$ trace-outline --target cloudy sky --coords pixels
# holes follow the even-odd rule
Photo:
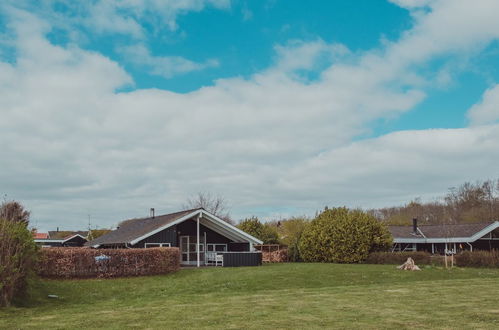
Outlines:
[[[266,219],[313,213],[325,205],[367,208],[401,204],[418,197],[429,201],[462,182],[499,177],[499,0],[346,0],[324,1],[280,0],[125,0],[119,1],[5,0],[0,3],[0,192],[23,203],[32,213],[33,224],[46,231],[57,226],[67,229],[86,228],[90,216],[92,226],[112,226],[122,219],[147,215],[151,206],[161,213],[178,210],[189,196],[201,191],[222,195],[229,201],[234,219],[257,215]]]

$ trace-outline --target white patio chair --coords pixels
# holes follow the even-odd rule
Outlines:
[[[216,254],[215,261],[215,266],[219,266],[219,265],[223,267],[223,255],[221,254]]]

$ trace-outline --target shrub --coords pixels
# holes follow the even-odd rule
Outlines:
[[[416,264],[428,265],[437,263],[440,264],[440,258],[432,256],[433,255],[427,252],[420,251],[416,252],[374,252],[370,253],[364,263],[371,264],[402,264],[410,257],[414,260]]]
[[[178,248],[159,248],[137,249],[101,249],[79,248],[46,248],[41,250],[38,271],[39,276],[55,278],[77,278],[110,277],[135,276],[163,274],[176,271],[180,268],[180,253]]]
[[[304,218],[290,218],[292,219],[282,220],[280,223],[279,230],[280,240],[282,244],[288,246],[288,260],[293,262],[297,262],[302,261],[299,251],[299,247],[298,245],[302,234],[304,230],[308,223],[308,219]]]
[[[279,242],[276,226],[269,223],[262,224],[257,217],[252,217],[246,219],[239,223],[237,227],[247,233],[263,241],[264,244],[278,244]]]
[[[26,293],[28,280],[33,273],[33,267],[36,262],[37,252],[37,248],[31,233],[27,227],[27,221],[17,219],[14,221],[0,217],[0,306],[9,306],[13,298],[22,296]]]
[[[460,253],[455,256],[456,260],[456,264],[461,267],[499,267],[499,251],[495,250],[490,251],[475,251],[471,252],[469,251],[465,251]]]
[[[346,208],[338,208],[326,209],[316,217],[304,230],[299,243],[300,253],[304,261],[313,262],[323,262],[356,263],[365,260],[370,252],[386,250],[392,245],[392,239],[390,234],[386,227],[372,216],[360,210],[350,210]]]

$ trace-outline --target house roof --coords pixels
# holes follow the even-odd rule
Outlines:
[[[83,237],[85,237],[88,235],[88,231],[48,231],[49,238],[52,239],[59,239],[64,240],[71,237],[75,235],[79,235]]]
[[[85,244],[91,246],[106,244],[112,245],[113,244],[120,244],[129,243],[135,239],[144,235],[156,229],[169,224],[176,220],[181,218],[199,209],[193,209],[191,210],[186,210],[169,214],[146,218],[131,219],[123,221],[117,229],[99,237]]]
[[[36,239],[48,239],[49,237],[48,233],[42,233],[34,232],[33,234],[33,238]]]
[[[413,226],[388,226],[389,230],[394,238],[395,242],[433,243],[437,243],[441,241],[467,241],[472,242],[499,227],[499,222],[487,222],[485,223],[474,223],[438,225],[424,225],[418,226],[418,235],[413,234]]]
[[[174,225],[177,223],[190,219],[197,215],[203,216],[203,224],[215,226],[213,229],[222,231],[228,233],[234,237],[242,237],[257,244],[261,244],[261,241],[218,218],[202,208],[196,208],[158,216],[138,219],[132,219],[122,222],[119,228],[85,244],[87,246],[111,245],[124,244],[134,244],[143,239],[158,232]]]

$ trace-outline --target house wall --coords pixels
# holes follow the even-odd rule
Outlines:
[[[231,240],[224,236],[200,224],[200,236],[204,238],[204,233],[206,233],[206,243],[215,243],[228,244],[232,242]],[[197,222],[194,220],[187,220],[177,225],[177,236],[197,236]]]
[[[132,246],[135,248],[143,248],[145,247],[145,243],[170,243],[171,247],[176,247],[178,246],[177,242],[177,230],[176,226],[173,226],[148,237],[140,241],[134,245]]]
[[[223,266],[226,267],[252,266],[258,266],[262,265],[262,252],[250,252],[252,253],[244,252],[234,252],[232,253],[223,253]]]
[[[87,240],[78,236],[77,236],[67,241],[63,244],[63,246],[72,247],[80,247],[84,245],[87,241]]]
[[[142,240],[133,246],[135,248],[144,248],[146,243],[170,243],[172,247],[179,247],[180,236],[197,236],[197,224],[195,220],[187,220],[172,227],[168,228]],[[234,242],[222,235],[201,224],[200,225],[200,236],[204,238],[206,232],[206,243],[212,243],[227,244],[228,251],[249,251],[249,243],[245,242],[245,243]]]

